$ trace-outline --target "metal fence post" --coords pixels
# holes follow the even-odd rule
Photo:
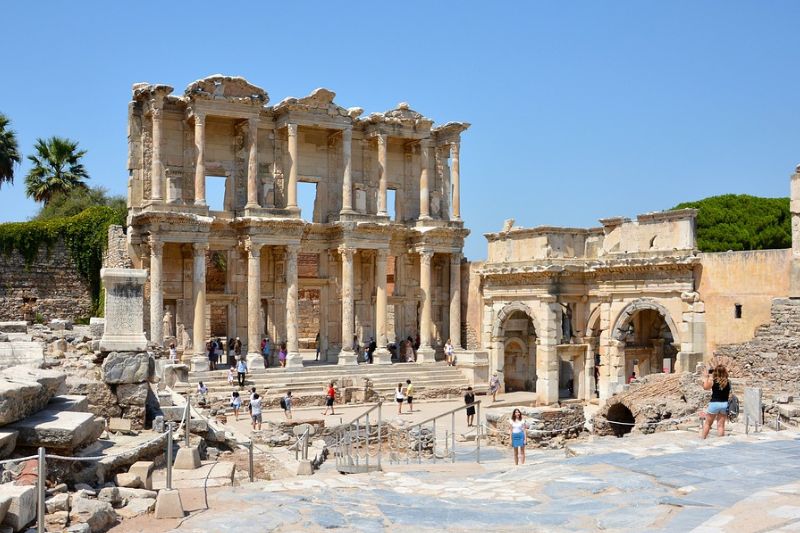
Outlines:
[[[184,431],[185,435],[185,444],[187,448],[190,446],[190,421],[191,417],[190,404],[190,396],[187,392],[186,406],[185,417],[185,427]]]
[[[366,415],[365,442],[365,448],[366,454],[365,459],[367,471],[369,471],[370,452],[369,451],[370,429],[370,422],[369,411]]]
[[[254,444],[252,439],[249,444],[249,478],[251,483],[254,482]]]
[[[451,447],[451,455],[452,453],[451,462],[454,463],[455,461],[455,452],[456,446],[455,431],[455,411],[451,415],[451,440],[452,438]]]
[[[434,418],[433,423],[433,462],[436,463],[436,444],[437,440],[436,427],[436,421]]]
[[[480,400],[476,405],[477,417],[478,422],[476,430],[476,441],[477,445],[476,450],[476,462],[480,464],[480,420],[481,422],[480,413]]]
[[[45,533],[45,486],[46,474],[45,451],[45,447],[38,447],[38,462],[37,467],[38,471],[37,482],[37,531],[40,533]]]
[[[378,449],[377,462],[379,469],[381,465],[382,444],[381,435],[381,431],[382,417],[381,408],[382,402],[379,401],[378,406],[378,412],[377,435],[377,439]]]
[[[173,443],[172,426],[171,422],[168,422],[167,441],[167,469],[166,476],[167,474],[166,487],[168,490],[172,489],[172,463]]]

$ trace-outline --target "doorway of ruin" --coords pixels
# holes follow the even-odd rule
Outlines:
[[[321,326],[321,280],[319,280],[319,265],[320,257],[319,253],[299,253],[298,258],[298,276],[299,280],[298,295],[298,318],[297,331],[299,348],[303,350],[316,350],[317,344],[317,334],[322,335]]]
[[[536,333],[532,319],[524,311],[516,310],[507,317],[503,325],[503,367],[505,392],[522,391],[532,392],[536,391]]]
[[[678,350],[675,345],[676,341],[676,333],[672,319],[666,309],[656,304],[643,304],[639,303],[631,310],[622,313],[614,332],[615,339],[623,343],[621,358],[624,363],[624,377],[626,384],[634,375],[638,378],[655,373],[673,373]]]
[[[301,212],[301,218],[308,222],[323,222],[319,218],[317,206],[318,186],[317,182],[299,181],[297,184],[297,202]]]

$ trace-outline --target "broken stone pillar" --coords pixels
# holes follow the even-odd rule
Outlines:
[[[147,340],[144,333],[143,320],[143,304],[144,284],[147,277],[147,271],[142,269],[104,268],[101,272],[101,278],[106,291],[105,304],[105,317],[106,321],[103,336],[100,342],[100,350],[105,352],[116,351],[144,351],[147,347]]]
[[[791,177],[791,193],[790,206],[792,230],[792,257],[790,287],[789,298],[800,298],[800,165],[798,165],[795,172]]]

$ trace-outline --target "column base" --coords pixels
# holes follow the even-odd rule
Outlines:
[[[256,204],[249,204],[249,203],[245,205],[245,209],[260,209],[261,207],[260,205]]]
[[[190,364],[191,372],[196,372],[209,371],[210,367],[208,357],[203,355],[196,355],[191,358]]]
[[[358,364],[357,359],[357,354],[351,350],[342,350],[339,354],[338,358],[337,365],[348,366],[354,366]]]
[[[286,368],[303,368],[303,361],[302,356],[300,352],[288,352],[286,360]]]
[[[248,368],[248,372],[249,372],[256,368],[263,368],[263,360],[264,362],[263,356],[259,353],[247,353],[246,360]]]
[[[429,346],[425,347],[420,347],[417,352],[417,363],[430,363],[435,362],[435,351],[432,347]]]
[[[385,348],[378,348],[373,354],[373,364],[392,364],[391,357],[392,355],[390,351],[384,347]]]

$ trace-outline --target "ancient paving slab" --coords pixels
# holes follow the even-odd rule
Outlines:
[[[10,483],[0,484],[0,499],[10,498],[11,502],[3,520],[2,525],[11,527],[13,531],[20,531],[35,518],[37,500],[35,486],[27,485],[17,485]]]
[[[44,408],[53,396],[63,391],[65,380],[65,374],[53,370],[37,369],[19,366],[3,369],[0,373],[0,427],[21,419]]]
[[[235,464],[231,462],[207,462],[198,468],[191,470],[173,470],[172,481],[173,488],[180,489],[185,488],[204,487],[214,487],[233,486],[235,471]],[[165,470],[158,470],[153,475],[152,485],[154,489],[162,489],[166,487],[165,474]]]
[[[8,428],[19,432],[17,439],[17,446],[36,447],[41,446],[61,450],[73,450],[86,443],[98,438],[104,428],[104,424],[96,419],[92,413],[65,411],[55,408],[48,408],[13,424]]]
[[[40,366],[44,361],[44,352],[42,344],[36,341],[13,340],[13,341],[0,343],[0,368],[3,368],[18,365],[23,365]]]
[[[256,522],[266,530],[302,530],[312,532],[334,528],[350,531],[384,531],[398,528],[417,531],[596,531],[668,530],[673,531],[734,531],[756,531],[766,524],[787,530],[800,524],[800,462],[800,437],[787,433],[699,441],[694,433],[672,432],[654,437],[595,439],[597,453],[565,458],[562,450],[530,453],[528,465],[517,467],[511,466],[508,449],[496,449],[492,460],[482,465],[459,463],[453,465],[389,466],[389,472],[342,476],[331,473],[331,464],[312,477],[264,482],[215,493],[210,510],[186,520],[177,531],[238,531]],[[263,505],[263,501],[280,501],[280,505]],[[763,498],[771,498],[775,505],[764,505]],[[746,507],[749,520],[739,518]],[[650,441],[655,445],[649,454],[645,452]]]

